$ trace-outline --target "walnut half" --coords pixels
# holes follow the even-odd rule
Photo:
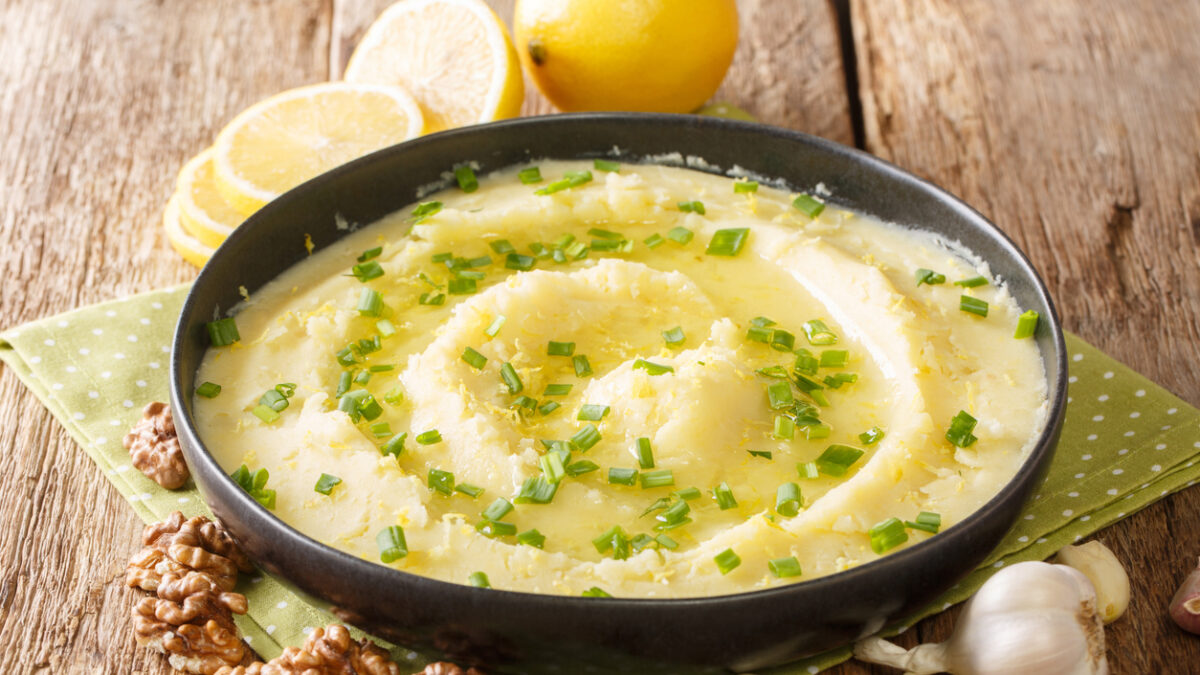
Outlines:
[[[169,405],[159,402],[151,402],[143,411],[143,417],[123,439],[123,445],[130,453],[133,465],[148,477],[166,489],[176,489],[184,485],[190,474],[184,459]]]
[[[146,527],[143,532],[143,544],[147,547],[131,558],[126,577],[127,585],[155,593],[163,574],[170,571],[181,572],[192,570],[208,574],[217,586],[226,592],[234,588],[239,570],[247,572],[253,569],[249,560],[229,535],[219,524],[199,515],[187,520],[180,512],[173,512],[166,520]]]
[[[189,571],[183,574],[167,571],[157,585],[157,597],[144,597],[133,609],[135,637],[139,644],[166,654],[172,667],[190,673],[211,675],[221,668],[242,663],[249,653],[241,639],[232,617],[233,613],[244,614],[247,610],[247,601],[243,595],[225,591],[215,584],[209,575],[201,572]]]
[[[289,647],[278,657],[266,663],[256,663],[246,666],[223,668],[215,675],[400,675],[399,665],[392,661],[387,652],[369,640],[354,641],[346,628],[336,624],[314,630],[309,636],[302,648]]]

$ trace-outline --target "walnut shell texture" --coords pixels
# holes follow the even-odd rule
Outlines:
[[[130,453],[133,465],[148,477],[166,489],[177,489],[183,486],[190,474],[182,453],[169,404],[152,401],[143,411],[143,416],[123,439],[123,445]]]

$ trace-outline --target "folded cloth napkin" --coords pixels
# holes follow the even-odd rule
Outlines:
[[[1020,561],[1039,560],[1175,491],[1194,485],[1200,476],[1200,412],[1072,335],[1066,337],[1071,360],[1067,414],[1058,450],[1046,480],[1013,529],[981,567],[925,609],[892,628],[898,630],[969,597],[997,568]],[[209,513],[191,482],[183,490],[165,491],[133,468],[121,440],[148,402],[168,400],[168,364],[172,332],[188,287],[181,286],[96,305],[22,325],[0,334],[0,356],[61,423],[144,520],[154,523],[177,509],[189,516]],[[274,658],[285,646],[299,645],[313,628],[339,620],[309,603],[266,574],[243,579],[238,588],[249,600],[250,612],[238,622],[249,643],[264,659]],[[848,647],[770,670],[773,675],[815,673],[850,658]],[[393,655],[418,670],[425,658],[415,652],[394,646]]]

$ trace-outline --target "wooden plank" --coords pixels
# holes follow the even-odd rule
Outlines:
[[[82,3],[0,2],[0,286],[0,322],[4,327],[85,304],[188,280],[196,272],[173,253],[161,233],[161,211],[182,161],[204,147],[233,114],[267,94],[327,77],[329,24],[328,7],[319,2],[227,0],[140,2],[90,0]],[[134,646],[129,616],[135,596],[123,586],[124,565],[139,540],[141,522],[80,449],[6,368],[0,376],[0,519],[0,631],[6,646],[0,653],[0,673],[169,673],[165,659]]]
[[[1200,39],[1200,6],[1193,2],[990,2],[983,0],[853,0],[851,6],[867,149],[948,188],[990,217],[1026,251],[1049,285],[1066,326],[1193,404],[1200,403],[1200,168],[1195,148],[1200,147]],[[1135,587],[1130,614],[1107,630],[1114,673],[1181,673],[1194,671],[1196,639],[1176,630],[1164,615],[1168,599],[1196,555],[1200,525],[1200,490],[1192,489],[1158,504],[1098,535],[1127,563]],[[908,633],[905,642],[946,638],[952,625],[951,612]]]

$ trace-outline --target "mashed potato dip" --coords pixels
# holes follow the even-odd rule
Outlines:
[[[826,204],[823,198],[691,170],[600,161],[516,167],[445,189],[312,255],[248,299],[233,318],[209,326],[215,340],[198,373],[203,386],[194,402],[200,435],[222,466],[280,518],[315,539],[365,559],[445,581],[551,594],[641,597],[709,596],[751,590],[833,574],[933,536],[967,517],[1007,483],[1031,450],[1047,418],[1046,379],[1031,329],[1038,317],[1022,311],[983,260],[950,243]]]

